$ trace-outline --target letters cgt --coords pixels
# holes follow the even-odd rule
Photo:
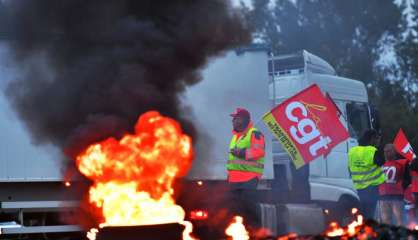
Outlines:
[[[349,137],[348,132],[339,119],[338,111],[332,100],[322,94],[318,86],[314,84],[300,92],[278,105],[269,112],[263,116],[263,120],[276,138],[280,141],[284,148],[290,155],[296,167],[299,168],[322,155],[327,155],[335,146]]]

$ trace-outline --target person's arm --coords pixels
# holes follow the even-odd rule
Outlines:
[[[264,157],[265,153],[265,144],[264,137],[262,133],[258,131],[254,131],[252,134],[251,139],[251,147],[246,149],[244,148],[241,149],[237,148],[233,149],[229,152],[236,156],[240,158],[242,158],[246,160],[252,160]]]
[[[374,160],[373,158],[375,164],[378,166],[383,166],[385,162],[385,160],[382,152],[381,149],[379,149],[375,152],[374,156]]]
[[[253,160],[258,159],[265,156],[265,143],[264,136],[261,132],[257,131],[254,131],[252,134],[251,139],[251,146],[249,149],[245,149],[245,159],[248,160]]]

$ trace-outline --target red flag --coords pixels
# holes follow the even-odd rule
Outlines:
[[[406,159],[411,160],[416,157],[416,156],[411,146],[402,129],[400,129],[397,134],[393,143],[397,152],[406,158]]]
[[[332,148],[349,137],[348,132],[339,119],[336,106],[332,103],[330,99],[323,95],[318,86],[314,84],[293,96],[277,106],[263,116],[263,120],[291,157],[296,167],[299,168],[322,155],[326,155],[330,152]]]

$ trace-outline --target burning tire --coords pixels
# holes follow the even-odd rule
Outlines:
[[[337,221],[340,225],[344,226],[348,224],[353,220],[352,209],[355,208],[359,209],[359,204],[358,200],[353,198],[349,196],[343,195],[340,199],[334,206],[330,208],[330,214],[327,215],[327,223],[334,221]]]

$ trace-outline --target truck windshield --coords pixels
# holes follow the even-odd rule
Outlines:
[[[347,103],[347,115],[349,126],[348,125],[350,136],[353,138],[359,139],[359,138],[365,131],[366,130],[370,128],[370,118],[368,108],[366,103],[350,102],[351,103]]]

